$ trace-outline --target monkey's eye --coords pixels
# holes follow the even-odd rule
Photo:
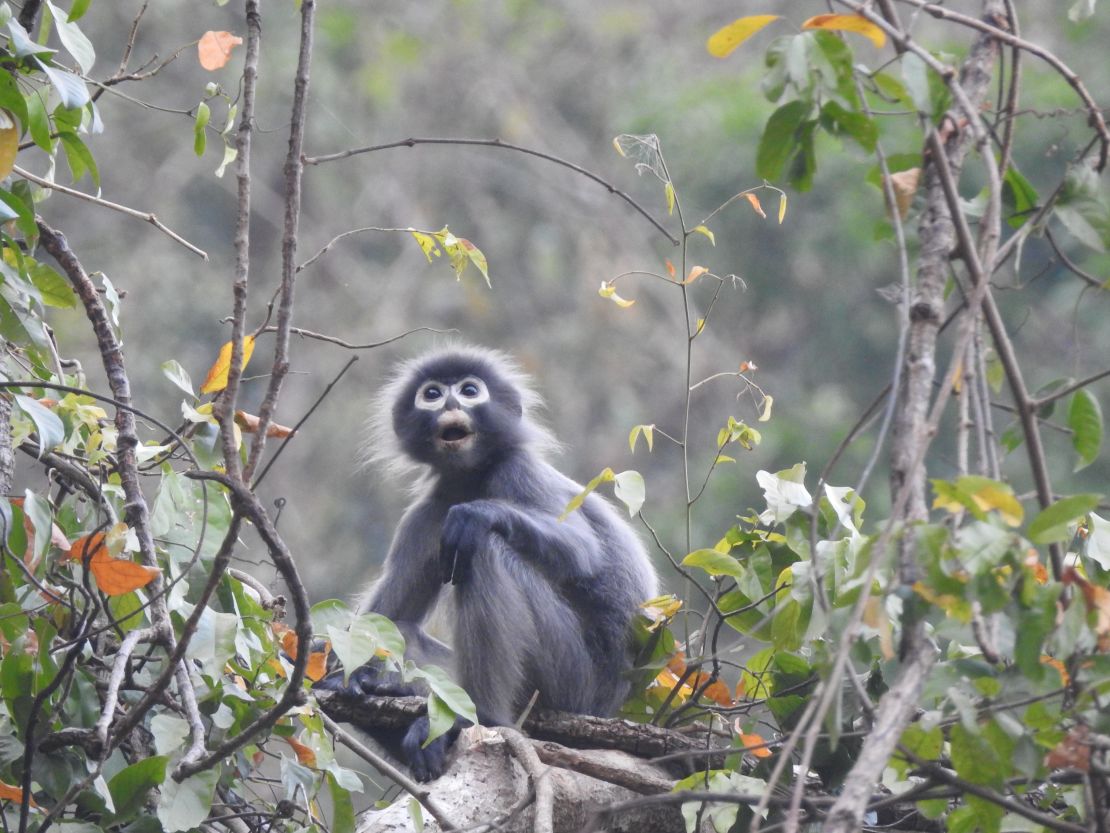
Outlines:
[[[473,377],[464,379],[460,382],[453,386],[453,390],[458,398],[465,401],[470,405],[479,404],[488,400],[489,395],[485,385],[481,380]]]
[[[434,382],[427,382],[419,388],[416,394],[415,405],[418,408],[428,410],[438,410],[443,406],[446,393],[445,389],[441,384]]]

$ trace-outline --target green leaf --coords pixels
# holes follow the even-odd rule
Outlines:
[[[332,803],[331,833],[355,833],[355,813],[350,791],[341,786],[332,772],[326,772],[326,778]]]
[[[204,102],[200,102],[197,107],[197,111],[194,123],[194,152],[197,157],[203,156],[206,148],[206,128],[210,120],[211,112],[209,106]]]
[[[744,577],[744,567],[732,556],[713,549],[699,549],[687,555],[680,563],[684,566],[698,568],[712,576],[727,575],[738,579]]]
[[[1086,554],[1088,558],[1098,563],[1103,570],[1110,571],[1110,521],[1104,519],[1092,512],[1088,517],[1088,533],[1086,545]],[[0,500],[0,506],[4,503]]]
[[[68,109],[80,108],[89,103],[90,97],[85,82],[78,76],[70,72],[51,66],[43,61],[36,59],[60,98],[62,106]]]
[[[61,444],[65,437],[65,429],[62,420],[52,411],[33,398],[17,393],[14,398],[21,411],[32,421],[35,426],[38,442],[37,458],[41,458],[45,452]]]
[[[29,266],[28,272],[32,282],[40,294],[41,299],[44,305],[60,308],[74,308],[77,303],[77,297],[70,283],[54,269],[46,264],[36,261]]]
[[[190,375],[177,361],[172,359],[162,363],[161,368],[164,376],[180,389],[190,396],[194,398],[196,397]]]
[[[456,714],[434,691],[428,694],[427,705],[427,710],[429,721],[428,735],[421,747],[425,748],[435,740],[450,731],[455,724]]]
[[[156,751],[161,755],[166,755],[180,750],[189,736],[189,724],[183,719],[174,715],[165,713],[158,713],[151,719],[150,728],[154,741]]]
[[[91,0],[74,0],[67,18],[68,21],[73,22],[81,18],[87,11],[91,3]]]
[[[1084,388],[1075,392],[1070,401],[1067,418],[1068,427],[1072,430],[1072,444],[1079,457],[1073,471],[1079,471],[1094,462],[1098,455],[1101,446],[1103,430],[1103,420],[1098,399],[1088,390]]]
[[[156,813],[165,833],[177,833],[199,827],[211,812],[215,789],[219,779],[220,767],[214,768],[189,777],[179,783],[172,778],[167,778],[162,785]]]
[[[410,797],[408,804],[408,809],[410,817],[415,833],[423,833],[425,826],[422,808],[418,800],[414,797]]]
[[[821,108],[821,122],[826,131],[835,136],[841,137],[848,136],[857,142],[862,148],[870,153],[874,151],[878,138],[878,128],[874,121],[862,113],[848,110],[835,101],[829,101]]]
[[[627,470],[614,475],[614,493],[617,499],[624,503],[628,510],[630,517],[634,517],[640,510],[646,498],[646,489],[643,477],[640,473],[633,470]]]
[[[1003,181],[1004,187],[1003,191],[1004,205],[1009,209],[1008,224],[1013,228],[1020,228],[1030,218],[1037,207],[1039,201],[1039,197],[1034,187],[1016,168],[1010,166],[1005,175]]]
[[[1064,541],[1070,537],[1068,526],[1086,515],[1098,506],[1101,496],[1096,494],[1080,494],[1064,498],[1054,503],[1039,513],[1028,526],[1027,534],[1032,543],[1043,544]]]
[[[27,94],[25,101],[27,113],[26,127],[36,145],[49,154],[53,148],[49,118],[45,109],[46,89],[37,87]]]
[[[928,74],[929,70],[923,59],[914,53],[908,51],[902,55],[902,75],[905,87],[914,105],[918,111],[927,115],[933,115],[933,106],[930,94]]]
[[[82,74],[88,75],[95,61],[95,51],[92,44],[69,15],[61,13],[51,0],[46,0],[46,4],[52,13],[55,28],[62,44],[69,53],[80,66]]]
[[[795,100],[777,109],[770,117],[764,129],[757,153],[756,171],[758,176],[771,181],[780,180],[788,162],[800,152],[799,132],[810,111],[809,103],[802,100]]]
[[[444,706],[457,716],[469,720],[473,723],[477,723],[476,709],[473,702],[465,690],[454,681],[446,671],[436,665],[426,665],[414,671],[411,676],[417,679],[422,679],[427,682],[433,694],[441,700]]]
[[[107,783],[115,809],[112,825],[128,821],[143,810],[148,793],[165,782],[168,756],[161,755],[143,759],[121,770]],[[174,718],[186,726],[185,737],[189,736],[186,721]],[[167,715],[157,715],[156,719]]]

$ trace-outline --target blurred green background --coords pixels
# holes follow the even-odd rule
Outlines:
[[[682,310],[678,291],[653,281],[623,282],[618,290],[638,303],[626,310],[597,296],[599,283],[629,269],[660,272],[679,252],[642,218],[596,183],[544,161],[495,149],[423,146],[358,156],[306,169],[299,261],[345,230],[365,226],[449,228],[482,248],[489,261],[492,291],[471,271],[458,283],[446,262],[428,263],[407,235],[363,234],[342,241],[300,276],[295,325],[357,343],[378,341],[415,327],[457,328],[460,338],[511,352],[535,378],[565,450],[557,465],[583,482],[605,467],[642,470],[649,486],[645,512],[674,551],[682,550],[682,456],[664,441],[630,455],[627,434],[639,422],[680,434],[684,391]],[[722,3],[438,0],[378,3],[320,2],[306,144],[309,156],[418,136],[501,138],[565,158],[598,173],[666,221],[662,186],[614,152],[611,139],[621,133],[658,133],[687,217],[701,217],[739,190],[755,185],[754,155],[770,106],[758,87],[764,48],[826,7],[813,2]],[[753,473],[808,461],[811,484],[839,441],[890,378],[897,336],[897,309],[878,292],[900,279],[879,190],[864,181],[874,162],[854,147],[826,141],[811,192],[790,194],[786,221],[760,218],[742,202],[713,219],[716,247],[696,236],[690,263],[742,278],[743,288],[724,290],[706,333],[695,342],[695,379],[754,361],[756,382],[776,401],[760,447],[720,470],[696,511],[693,546],[711,546],[740,512],[764,506]],[[150,81],[115,87],[98,102],[107,130],[88,141],[102,169],[103,197],[151,212],[209,252],[207,264],[142,223],[55,194],[39,210],[65,233],[88,270],[103,270],[126,295],[122,323],[137,405],[171,423],[179,418],[181,395],[159,371],[171,357],[189,369],[197,386],[229,333],[235,188],[233,171],[216,178],[222,142],[210,131],[206,156],[194,155],[191,111],[214,80],[235,96],[243,61],[241,46],[222,71],[201,70],[191,48]],[[405,486],[357,465],[368,401],[393,363],[438,342],[420,333],[384,348],[367,351],[290,445],[261,489],[267,501],[285,499],[278,524],[302,568],[313,599],[352,596],[381,560],[407,494]],[[1026,245],[1019,270],[996,276],[999,300],[1025,358],[1032,389],[1063,375],[1083,376],[1110,363],[1106,293],[1084,292],[1040,240]],[[298,23],[293,2],[266,3],[254,161],[250,328],[259,323],[278,280],[282,216],[281,187]],[[1016,161],[1040,189],[1054,183],[1088,134],[1069,87],[1027,60]],[[1079,26],[1066,21],[1066,3],[1020,4],[1025,32],[1060,52],[1105,101],[1107,12]],[[238,4],[152,4],[141,26],[132,65],[169,54],[211,29],[246,34]],[[294,338],[292,367],[277,419],[288,426],[300,419],[349,357],[339,346]],[[730,380],[699,388],[693,399],[692,473],[698,483],[715,449],[716,433],[730,414],[755,425],[758,411]],[[80,23],[97,48],[96,78],[113,72],[140,0],[99,1]],[[785,16],[724,61],[705,53],[706,36],[735,17],[763,11]],[[1047,432],[1058,490],[1106,489],[1107,456],[1074,479],[1068,436]],[[82,358],[93,390],[106,390],[86,324],[77,313],[55,318],[62,354]],[[913,30],[934,49],[961,55],[969,36],[920,19]],[[852,485],[872,449],[873,433],[851,446],[831,480]],[[902,121],[881,125],[888,153],[916,153],[922,138]],[[1110,259],[1088,253],[1061,232],[1069,253],[1095,275],[1110,275]],[[885,456],[867,494],[875,520],[886,505]],[[874,68],[893,54],[853,38],[858,61]],[[951,475],[955,464],[942,437],[930,465],[933,476]],[[263,335],[248,374],[264,373],[273,340]],[[1019,493],[1028,489],[1020,449],[1007,465]],[[248,383],[243,407],[254,410],[266,382]],[[713,288],[702,281],[693,296],[703,309]],[[978,174],[970,164],[964,194],[975,196]],[[223,124],[224,107],[213,100],[212,125]],[[1093,388],[1107,411],[1107,382]],[[954,3],[973,14],[978,3]]]

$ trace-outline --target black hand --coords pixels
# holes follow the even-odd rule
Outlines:
[[[345,682],[342,670],[333,672],[316,683],[313,687],[326,690],[337,691],[349,696],[406,696],[418,694],[417,688],[410,683],[403,683],[401,673],[394,671],[386,671],[381,660],[375,660],[354,670]]]
[[[487,547],[490,534],[500,529],[496,511],[480,501],[452,506],[445,518],[441,535],[440,560],[441,583],[464,584],[471,576],[473,559]]]
[[[458,735],[463,723],[459,721],[447,732],[426,746],[424,745],[429,733],[429,721],[427,716],[421,716],[410,725],[401,743],[404,757],[417,781],[426,782],[440,777],[446,769],[448,752]]]

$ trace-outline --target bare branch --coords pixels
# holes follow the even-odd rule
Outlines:
[[[404,147],[410,148],[420,145],[459,145],[497,148],[514,151],[546,160],[574,171],[597,183],[614,195],[622,199],[646,219],[676,247],[682,242],[673,235],[658,221],[632,198],[627,194],[596,174],[574,163],[544,152],[495,139],[429,138],[417,138],[413,137],[400,141],[351,149],[335,153],[313,157],[304,157],[304,164],[315,165],[346,158],[360,154]]]
[[[206,252],[193,244],[166,226],[152,213],[144,212],[88,194],[78,190],[52,182],[37,176],[17,166],[13,166],[12,171],[27,180],[38,185],[124,214],[149,223],[178,243],[206,260],[208,256]]]

